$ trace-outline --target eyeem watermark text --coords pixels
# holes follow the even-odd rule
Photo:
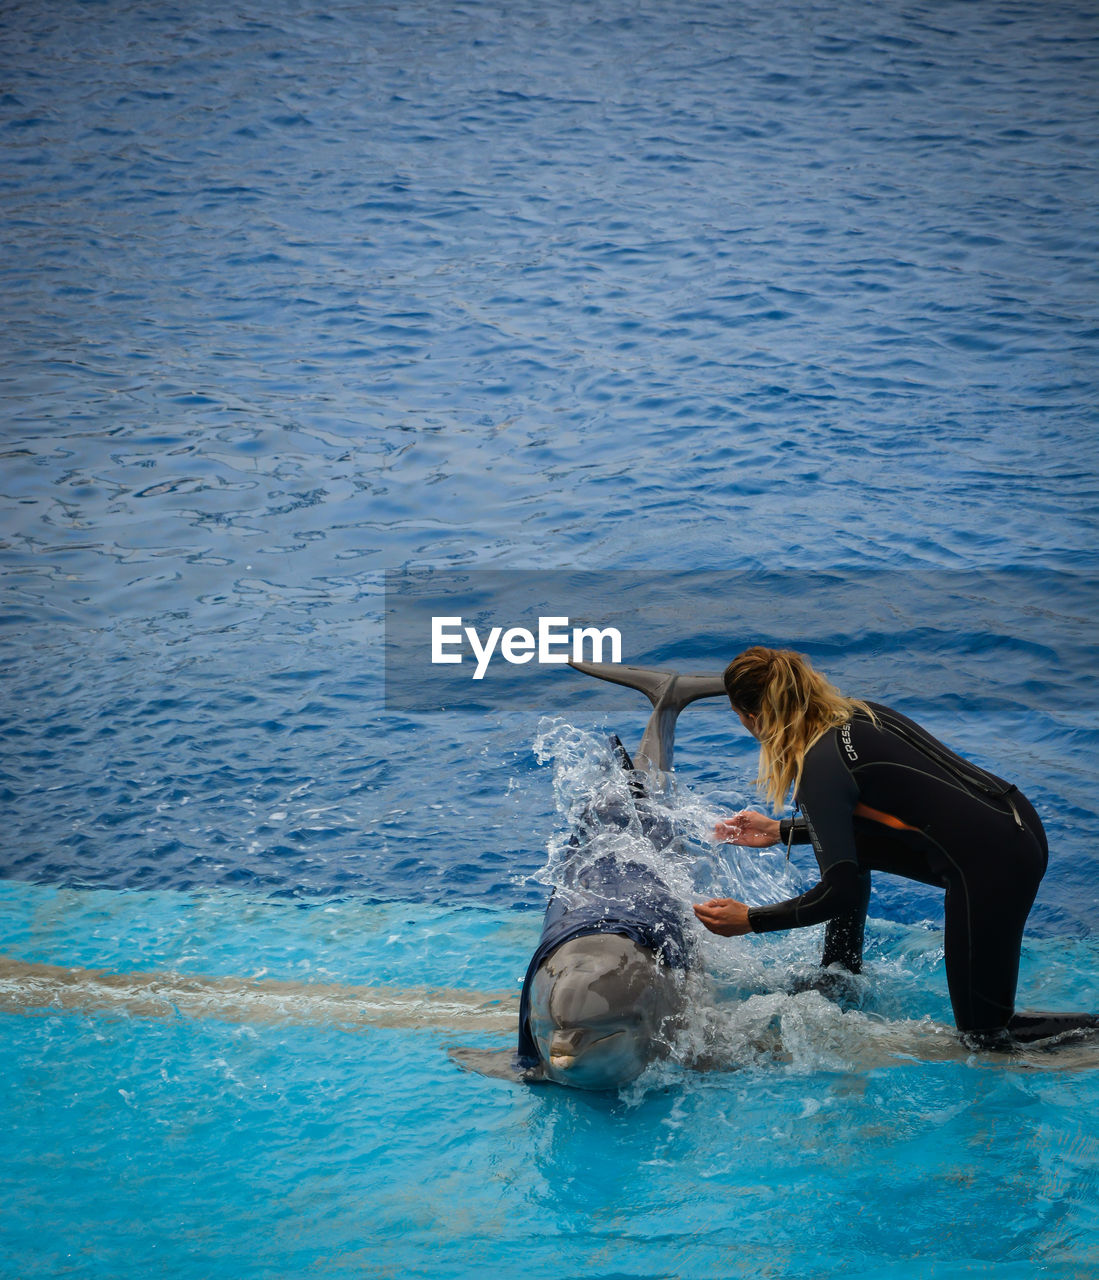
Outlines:
[[[568,616],[539,617],[536,633],[526,628],[492,626],[483,640],[475,627],[463,625],[462,616],[433,616],[431,622],[431,660],[433,664],[463,662],[463,650],[467,644],[477,662],[472,679],[481,681],[498,646],[500,656],[509,664],[522,664],[536,659],[540,664],[574,661],[621,663],[621,634],[616,628],[578,627],[569,628]]]

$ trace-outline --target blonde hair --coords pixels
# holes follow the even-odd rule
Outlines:
[[[789,792],[798,786],[806,753],[825,732],[849,721],[854,713],[862,712],[876,722],[876,718],[866,702],[845,697],[798,652],[754,646],[739,654],[724,671],[724,684],[733,708],[755,717],[760,747],[759,773],[755,781],[775,808],[781,809]]]

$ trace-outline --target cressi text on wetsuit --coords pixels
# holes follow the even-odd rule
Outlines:
[[[796,899],[748,910],[752,931],[766,932],[828,922],[822,964],[838,961],[858,971],[871,871],[880,870],[945,888],[945,965],[955,1021],[962,1032],[1009,1032],[1014,1039],[1034,1039],[1098,1023],[1090,1014],[1013,1014],[1023,929],[1047,864],[1047,840],[1034,808],[1016,787],[956,755],[910,719],[880,704],[871,703],[877,724],[863,713],[826,732],[806,753],[796,797],[802,816],[780,823],[781,840],[812,843],[821,871],[821,882]]]

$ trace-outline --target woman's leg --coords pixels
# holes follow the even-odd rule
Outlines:
[[[996,1044],[1027,1043],[1072,1031],[1099,1028],[1099,1016],[1086,1013],[1013,1012],[1023,929],[1047,863],[1047,842],[1038,817],[1024,797],[1016,793],[1013,798],[1027,830],[1025,835],[1017,832],[990,844],[986,864],[964,873],[957,867],[948,878],[946,902],[946,961],[948,982],[957,1025],[961,1031]]]
[[[854,974],[861,974],[865,924],[871,888],[871,875],[866,871],[859,879],[860,900],[851,911],[830,920],[826,924],[821,966],[826,967],[836,963]]]
[[[1007,858],[999,876],[991,877],[952,864],[948,874],[945,904],[945,958],[948,987],[958,1030],[969,1033],[998,1033],[1006,1027],[1013,1015],[1023,930],[1041,878],[1032,859]]]

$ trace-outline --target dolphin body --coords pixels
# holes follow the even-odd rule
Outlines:
[[[666,787],[673,762],[675,724],[680,710],[697,699],[725,694],[722,678],[619,665],[572,662],[579,671],[645,692],[654,707],[633,761],[616,738],[612,739],[615,762],[626,774],[627,787],[611,788],[587,804],[570,838],[565,864],[547,907],[541,938],[529,965],[520,1002],[518,1043],[513,1065],[515,1077],[530,1083],[545,1081],[591,1090],[609,1090],[627,1084],[667,1051],[667,1034],[684,1008],[684,972],[691,967],[694,949],[688,910],[649,862],[599,852],[599,838],[619,830],[645,842],[657,854],[675,842],[673,826],[651,801],[652,794]]]

